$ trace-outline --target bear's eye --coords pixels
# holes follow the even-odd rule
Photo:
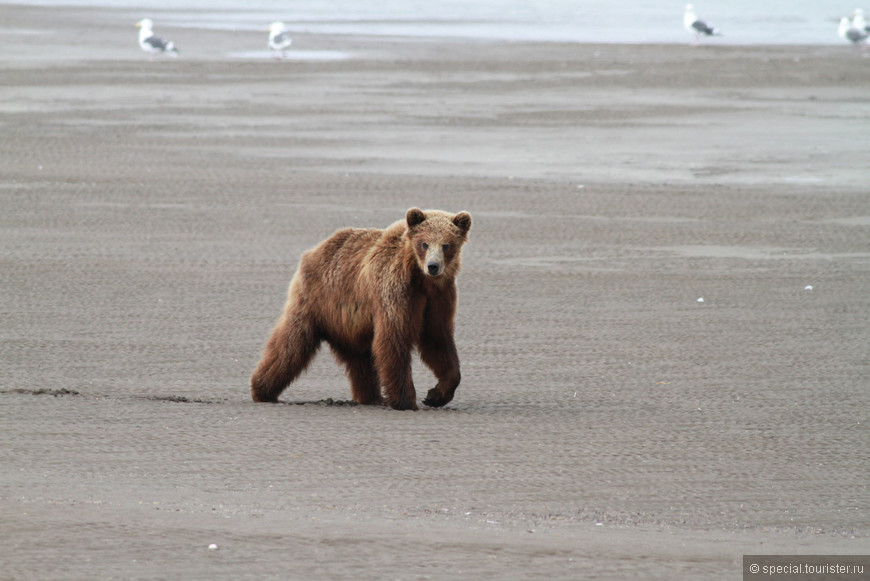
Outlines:
[[[442,244],[442,249],[445,253],[449,250],[450,246],[449,244],[444,244],[443,246]]]
[[[430,246],[426,243],[422,243],[422,248],[425,250],[427,250],[429,247]]]

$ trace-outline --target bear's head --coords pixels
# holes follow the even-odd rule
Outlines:
[[[436,210],[423,211],[417,208],[411,208],[406,212],[407,236],[412,246],[418,266],[426,276],[435,278],[443,276],[450,277],[457,275],[460,265],[460,252],[471,226],[471,215],[467,212],[452,214]]]

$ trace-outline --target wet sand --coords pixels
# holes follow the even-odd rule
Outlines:
[[[870,265],[867,62],[848,47],[722,47],[526,44],[298,36],[293,45],[310,59],[254,58],[266,35],[155,27],[180,47],[182,58],[149,60],[135,45],[134,13],[3,7],[0,98],[0,370],[0,569],[8,579],[658,579],[739,578],[745,553],[869,553]],[[280,405],[253,404],[247,381],[280,308],[299,255],[341,226],[387,226],[412,206],[471,211],[475,221],[463,259],[456,333],[464,380],[448,408],[414,413],[350,405],[347,381],[325,348],[307,375],[285,392]],[[429,371],[415,363],[418,393],[435,384]]]

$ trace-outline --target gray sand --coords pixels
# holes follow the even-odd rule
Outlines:
[[[0,516],[0,570],[4,579],[657,579],[740,578],[743,553],[870,553],[870,418],[870,192],[867,62],[848,47],[737,47],[542,45],[298,37],[293,49],[350,58],[277,61],[226,56],[265,43],[263,35],[162,29],[182,49],[182,59],[150,61],[135,45],[135,14],[4,7],[0,27],[9,30],[0,57]],[[280,308],[299,255],[341,226],[387,226],[412,206],[471,211],[475,221],[464,253],[456,334],[464,381],[448,408],[414,413],[350,405],[347,381],[325,348],[308,374],[285,392],[280,405],[253,404],[247,381]],[[435,384],[427,368],[414,364],[419,393]],[[19,29],[56,31],[43,44]]]

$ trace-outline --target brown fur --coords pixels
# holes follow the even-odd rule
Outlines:
[[[398,410],[418,410],[411,370],[412,349],[417,348],[424,363],[431,368],[439,381],[422,403],[435,408],[450,402],[460,381],[459,362],[453,336],[457,297],[455,280],[460,268],[460,253],[471,225],[471,216],[466,212],[451,214],[435,210],[425,212],[412,207],[404,218],[385,229],[341,229],[315,248],[304,253],[289,288],[287,301],[251,380],[252,398],[260,402],[275,402],[283,390],[306,369],[324,340],[329,344],[337,360],[345,365],[354,401],[364,404],[386,403]]]

